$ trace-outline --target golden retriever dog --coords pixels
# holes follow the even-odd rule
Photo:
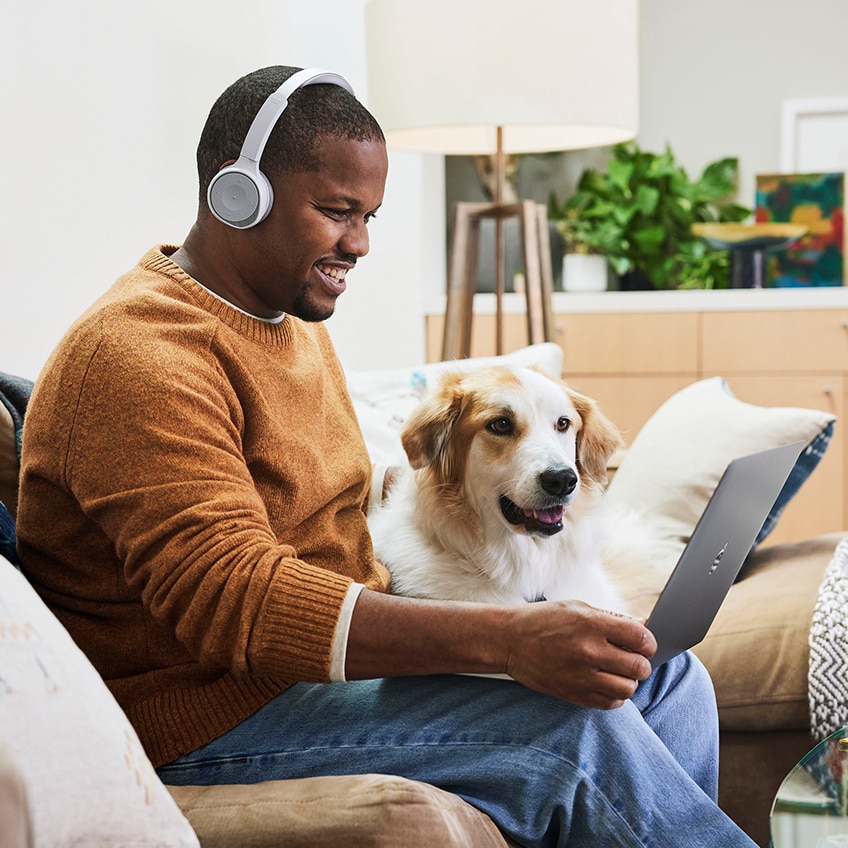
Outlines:
[[[372,506],[369,522],[377,558],[391,570],[393,593],[418,597],[508,604],[574,598],[605,609],[624,613],[624,603],[603,568],[600,555],[603,527],[600,503],[607,477],[607,461],[621,442],[617,428],[600,412],[595,402],[542,371],[532,368],[498,366],[451,374],[411,413],[400,435],[410,465],[401,469],[384,503]]]

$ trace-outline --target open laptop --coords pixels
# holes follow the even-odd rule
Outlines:
[[[805,444],[800,441],[752,454],[730,461],[646,622],[657,640],[658,650],[651,660],[653,669],[702,641],[753,545],[756,538]]]

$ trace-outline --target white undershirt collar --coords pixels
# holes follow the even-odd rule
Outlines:
[[[277,324],[283,321],[286,316],[286,312],[274,318],[265,318],[254,315],[242,309],[202,284],[195,280],[203,289],[220,301],[226,304],[232,308],[251,318],[270,324]]]

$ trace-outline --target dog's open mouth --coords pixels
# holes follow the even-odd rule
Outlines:
[[[554,535],[563,529],[564,506],[559,505],[548,508],[535,510],[524,510],[503,494],[501,495],[500,500],[501,511],[508,522],[514,525],[523,525],[528,532],[534,532],[546,535]]]

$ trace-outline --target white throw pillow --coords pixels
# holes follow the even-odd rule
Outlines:
[[[156,846],[160,848],[200,848],[196,835],[153,769],[131,725],[99,675],[18,570],[0,556],[0,746],[9,749],[18,763],[28,796],[35,843],[39,848],[64,848],[72,845],[123,848],[127,846]]]
[[[404,422],[426,393],[436,386],[444,373],[500,364],[523,366],[535,365],[558,377],[562,374],[563,349],[551,341],[528,346],[501,356],[472,358],[425,364],[407,368],[366,371],[347,370],[346,374],[348,386],[372,462],[387,465],[406,461],[400,441],[399,434]]]
[[[624,526],[617,534],[615,521],[610,525],[613,546],[617,549],[634,527],[638,529],[640,555],[655,567],[655,576],[663,579],[671,572],[728,463],[738,457],[803,439],[806,445],[756,541],[761,542],[774,526],[783,509],[815,467],[829,443],[835,416],[825,411],[790,407],[762,407],[742,402],[734,396],[721,376],[694,382],[667,400],[640,430],[624,457],[607,490],[606,503]]]

